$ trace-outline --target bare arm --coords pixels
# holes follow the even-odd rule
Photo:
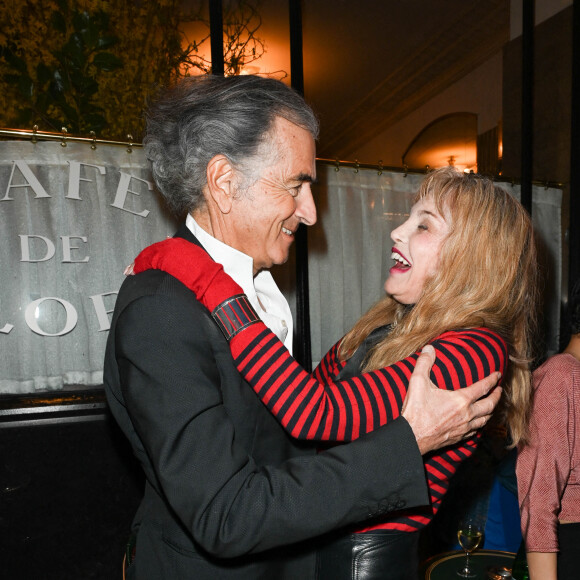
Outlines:
[[[557,553],[553,552],[527,552],[527,558],[530,580],[557,580]]]
[[[501,396],[501,387],[494,388],[501,375],[497,372],[492,374],[469,387],[456,391],[448,391],[439,389],[430,381],[429,374],[431,367],[435,361],[435,350],[429,345],[424,347],[413,371],[402,410],[402,415],[409,423],[415,435],[420,451],[424,454],[436,449],[456,443],[469,436],[473,435],[476,430],[484,426],[490,417]]]

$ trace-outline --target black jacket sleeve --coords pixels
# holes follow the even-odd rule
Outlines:
[[[409,425],[403,418],[358,440],[316,455],[292,458],[278,465],[257,464],[244,446],[237,443],[236,430],[224,404],[224,393],[230,387],[224,383],[216,354],[216,342],[221,336],[205,310],[179,282],[161,273],[170,291],[140,297],[125,308],[114,325],[115,356],[123,401],[142,451],[136,453],[150,466],[145,471],[197,543],[210,553],[222,557],[233,557],[307,539],[344,526],[373,518],[394,510],[429,504],[422,458]]]

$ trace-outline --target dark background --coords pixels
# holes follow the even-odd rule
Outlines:
[[[112,580],[122,578],[122,561],[131,522],[142,495],[142,476],[126,440],[112,419],[102,410],[95,414],[40,419],[29,424],[0,427],[0,577],[4,580]]]

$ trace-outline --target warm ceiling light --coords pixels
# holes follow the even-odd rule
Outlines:
[[[477,115],[470,113],[454,113],[439,118],[428,125],[416,136],[405,152],[402,157],[403,164],[412,168],[418,168],[428,166],[438,168],[448,166],[452,166],[461,172],[466,168],[470,170],[476,166],[477,160]]]
[[[243,66],[239,74],[242,75],[255,75],[259,74],[261,70],[259,66],[250,65],[250,66]]]

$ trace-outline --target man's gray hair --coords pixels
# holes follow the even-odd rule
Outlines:
[[[206,184],[206,169],[209,162],[215,155],[224,154],[246,177],[250,168],[248,162],[257,154],[276,118],[281,117],[310,132],[315,140],[318,136],[319,125],[315,114],[298,93],[277,80],[249,75],[226,77],[208,75],[185,78],[164,92],[149,108],[146,114],[146,133],[143,143],[146,156],[150,163],[154,180],[172,213],[180,217],[204,204],[203,189]]]

